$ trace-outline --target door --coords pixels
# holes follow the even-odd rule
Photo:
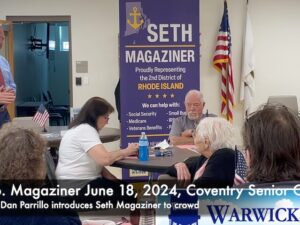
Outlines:
[[[12,75],[14,76],[14,72],[13,51],[13,33],[12,24],[10,21],[4,20],[0,20],[0,24],[3,28],[5,36],[5,41],[3,47],[0,51],[0,54],[5,57],[8,61],[9,62]],[[8,105],[8,111],[10,115],[10,116],[12,120],[15,116],[15,103]]]
[[[71,16],[8,16],[5,18],[14,24],[13,29],[13,33],[14,51],[13,55],[14,59],[14,76],[18,92],[16,104],[18,106],[19,103],[36,101],[34,102],[42,102],[45,96],[49,99],[48,92],[52,95],[54,105],[66,107],[72,106],[72,83],[71,34]],[[68,41],[64,40],[68,50],[64,50],[60,52],[55,51],[58,42],[54,39],[51,36],[53,24],[60,24],[65,25],[61,37],[67,37]],[[17,107],[16,114],[16,116],[23,114],[23,107]],[[32,111],[29,111],[29,113],[25,112],[26,115],[33,115]],[[37,44],[42,44],[40,49]],[[32,83],[37,84],[32,88]],[[63,35],[67,31],[67,35]]]

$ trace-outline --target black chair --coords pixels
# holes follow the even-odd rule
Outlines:
[[[54,111],[51,105],[53,104],[49,101],[49,100],[46,94],[43,91],[42,95],[44,104],[47,109],[49,113],[49,121],[50,127],[52,124],[52,126],[54,125],[59,126],[61,125],[60,122],[61,121],[64,121],[64,118],[63,117],[60,113],[55,111],[55,109]],[[64,126],[64,122],[63,122],[63,124]]]
[[[53,102],[52,97],[49,91],[47,91],[48,97],[43,91],[42,96],[43,94],[43,99],[46,104],[45,105],[49,113],[50,125],[56,125],[58,126],[63,125],[67,125],[68,123],[69,114],[69,110],[67,107],[63,106],[57,106],[53,105]],[[62,125],[61,123],[62,120]]]
[[[47,172],[46,183],[53,187],[55,187],[57,183],[55,172],[57,163],[57,158],[55,161],[54,157],[51,152],[51,149],[46,149],[45,153],[45,157]]]
[[[69,116],[70,112],[69,107],[68,105],[56,105],[54,104],[51,92],[48,89],[47,93],[48,97],[48,102],[50,110],[56,113],[60,113],[62,115],[63,119],[64,125],[67,125],[69,121]]]

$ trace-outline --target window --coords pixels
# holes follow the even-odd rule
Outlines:
[[[56,44],[54,40],[49,40],[49,50],[55,50],[55,46]]]
[[[59,26],[59,39],[60,47],[60,51],[69,51],[69,43],[68,26]]]
[[[69,42],[63,42],[63,51],[69,51]]]

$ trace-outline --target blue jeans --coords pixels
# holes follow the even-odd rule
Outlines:
[[[0,127],[1,129],[2,125],[10,121],[10,117],[8,112],[7,109],[2,110],[4,111],[0,111]]]

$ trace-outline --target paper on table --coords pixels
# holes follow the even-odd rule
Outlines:
[[[56,138],[60,136],[60,134],[56,133],[41,133],[40,135],[45,138]]]
[[[154,148],[159,147],[160,149],[164,149],[162,150],[169,148],[167,147],[171,147],[170,146],[166,139],[163,140],[163,141],[154,146]]]

